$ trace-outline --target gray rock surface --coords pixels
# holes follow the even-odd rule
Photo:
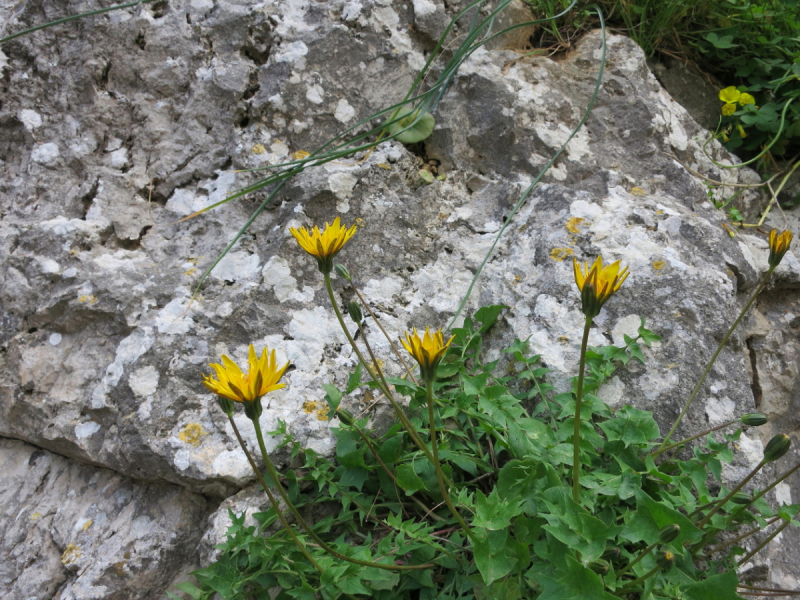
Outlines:
[[[365,161],[345,160],[307,171],[282,188],[276,203],[260,214],[190,303],[196,281],[266,196],[263,190],[185,222],[176,222],[255,180],[256,174],[232,171],[281,163],[297,150],[310,150],[361,119],[400,100],[458,3],[388,0],[251,2],[173,0],[81,20],[7,43],[1,49],[3,103],[0,107],[0,275],[3,328],[0,332],[0,436],[17,438],[68,458],[115,471],[124,484],[176,494],[175,483],[216,503],[253,483],[249,468],[228,424],[199,378],[224,353],[241,362],[250,343],[269,346],[298,367],[286,377],[288,387],[267,397],[262,422],[267,431],[284,419],[300,442],[326,454],[334,445],[322,412],[323,382],[344,385],[354,360],[328,305],[315,262],[298,248],[287,229],[342,218],[361,227],[340,256],[390,332],[447,324],[514,202],[578,124],[594,88],[600,57],[600,34],[589,34],[564,58],[519,58],[512,41],[475,53],[462,67],[435,112],[437,124],[432,137],[410,150],[395,142],[381,143]],[[762,236],[728,237],[700,179],[683,167],[729,184],[759,180],[750,170],[719,170],[700,150],[706,134],[658,84],[632,40],[611,35],[603,85],[590,118],[517,214],[472,293],[468,311],[490,302],[510,305],[489,348],[527,336],[561,388],[576,367],[582,318],[570,258],[623,260],[632,275],[599,317],[590,344],[618,342],[644,318],[664,340],[647,353],[647,366],[630,363],[601,392],[613,407],[628,402],[653,411],[663,428],[673,421],[706,361],[766,265]],[[742,330],[722,354],[681,431],[689,434],[756,407],[746,366],[769,357]],[[8,31],[89,9],[88,3],[0,2]],[[729,477],[738,477],[761,458],[762,431],[747,431]],[[205,536],[203,561],[225,530],[225,504],[206,527],[198,513],[186,536]],[[170,552],[172,575],[197,559],[177,543]],[[432,162],[447,179],[420,186],[418,170]],[[796,287],[786,283],[774,310],[778,324],[787,301],[797,302]],[[390,371],[399,372],[385,341],[374,335],[374,345]],[[781,282],[795,281],[796,257],[790,252]],[[714,142],[708,146],[716,161],[736,161]],[[238,423],[252,447],[255,441],[243,414]],[[352,409],[364,406],[363,395],[344,399]],[[336,280],[337,295],[348,301],[352,292]],[[107,583],[110,594],[126,594],[124,585]],[[167,575],[146,583],[160,593]],[[754,207],[761,198],[753,191],[743,200]]]

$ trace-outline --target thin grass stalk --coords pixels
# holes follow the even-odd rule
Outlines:
[[[577,386],[575,408],[573,442],[573,500],[576,504],[580,504],[580,486],[579,482],[580,472],[580,437],[581,407],[583,392],[583,387],[585,370],[586,354],[589,334],[592,322],[592,318],[586,316],[581,346],[580,355],[579,372]]]
[[[696,526],[701,529],[710,521],[711,517],[715,514],[747,483],[752,479],[763,466],[767,463],[766,459],[762,459],[762,460],[738,485],[733,488],[725,498],[717,504],[711,510]]]
[[[660,543],[657,541],[652,544],[640,552],[640,553],[635,559],[619,570],[616,574],[617,578],[621,577],[625,573],[627,572],[647,556]]]
[[[765,274],[752,296],[729,329],[718,346],[714,354],[706,366],[700,378],[675,422],[667,435],[660,445],[653,454],[654,456],[662,452],[687,412],[700,390],[706,378],[714,364],[717,358],[735,330],[762,291],[770,276],[775,267],[771,267]]]
[[[706,430],[688,438],[684,439],[658,450],[650,455],[654,458],[662,453],[708,434],[724,428],[740,421],[740,419],[735,419]]]
[[[771,525],[783,517],[777,516],[766,522],[765,527],[757,527],[734,538],[723,544],[712,548],[705,552],[706,556],[719,552],[744,539],[762,530],[766,527]]]

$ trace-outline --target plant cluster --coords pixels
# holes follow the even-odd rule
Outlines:
[[[557,393],[528,343],[518,339],[502,351],[502,358],[486,363],[481,354],[483,338],[507,307],[486,305],[445,338],[441,331],[407,332],[400,343],[419,366],[419,378],[409,368],[403,378],[385,375],[372,350],[362,309],[371,312],[347,268],[332,261],[355,231],[336,222],[323,228],[291,230],[301,248],[316,258],[333,309],[359,361],[344,390],[325,385],[331,418],[339,417],[335,462],[299,445],[283,423],[273,432],[290,451],[295,466],[280,475],[267,453],[259,420],[263,395],[285,384],[277,383],[286,370],[266,348],[259,357],[251,345],[246,373],[226,356],[202,382],[215,394],[272,506],[267,512],[255,514],[259,526],[246,526],[243,516],[230,515],[233,522],[217,562],[194,573],[199,583],[177,586],[194,598],[290,598],[461,599],[486,598],[557,600],[568,598],[599,600],[658,598],[731,600],[765,590],[739,583],[735,570],[798,516],[800,504],[772,509],[763,496],[800,467],[799,463],[762,490],[742,490],[763,467],[787,453],[791,440],[782,433],[771,438],[757,467],[730,490],[722,479],[722,463],[733,460],[731,445],[741,436],[741,427],[717,440],[713,433],[733,425],[754,427],[766,423],[765,415],[748,414],[687,439],[669,443],[724,344],[753,301],[745,307],[726,335],[671,430],[662,440],[652,414],[626,405],[613,412],[596,394],[601,385],[632,358],[644,362],[642,347],[661,339],[642,322],[636,337],[625,336],[625,346],[587,347],[588,331],[603,305],[622,287],[628,272],[617,262],[604,266],[601,257],[590,267],[573,262],[585,320],[578,375],[567,392]],[[363,387],[378,391],[391,404],[399,421],[384,432],[371,430],[368,418],[355,417],[341,405],[344,397]],[[266,469],[264,474],[242,440],[232,414],[240,403],[252,423]],[[772,231],[768,269],[752,299],[756,297],[791,245],[792,233]],[[331,275],[334,271],[359,297],[344,310],[336,302]],[[771,536],[748,552],[742,540],[769,528]],[[689,453],[668,454],[694,443]]]

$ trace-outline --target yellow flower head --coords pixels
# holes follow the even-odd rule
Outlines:
[[[741,106],[744,106],[748,104],[755,104],[755,98],[748,93],[742,93],[739,98],[738,101]]]
[[[427,382],[431,382],[435,379],[436,371],[439,363],[455,336],[452,336],[445,344],[441,329],[431,334],[429,326],[421,340],[416,329],[413,330],[413,334],[408,331],[405,335],[405,339],[399,338],[402,344],[415,360],[419,363],[422,379]]]
[[[736,105],[731,103],[727,103],[723,105],[721,109],[721,113],[725,116],[729,116],[733,114],[736,110]]]
[[[735,103],[740,100],[741,93],[737,90],[735,86],[730,86],[725,88],[720,91],[718,96],[720,100],[726,103]]]
[[[326,223],[323,232],[315,225],[310,232],[304,227],[296,228],[290,228],[291,233],[297,241],[301,248],[316,258],[321,272],[328,275],[333,268],[333,257],[341,250],[344,245],[355,233],[357,229],[356,224],[348,228],[341,225],[339,216],[331,224]]]
[[[618,291],[629,274],[627,267],[620,269],[620,261],[615,262],[603,268],[602,257],[598,257],[591,267],[585,262],[583,266],[573,257],[573,265],[576,284],[582,295],[582,312],[589,318],[593,318],[598,315],[603,305],[614,293]]]
[[[281,367],[277,366],[275,350],[270,351],[265,347],[262,352],[261,357],[257,357],[254,347],[251,343],[248,354],[248,371],[244,374],[239,366],[226,356],[222,356],[222,364],[212,364],[208,365],[216,372],[216,378],[212,375],[203,375],[203,383],[208,389],[222,397],[238,402],[244,402],[246,410],[249,405],[260,404],[261,397],[269,392],[283,388],[287,385],[279,382],[289,366],[288,362]]]
[[[773,229],[769,235],[769,244],[770,252],[768,261],[771,268],[776,268],[788,250],[794,236],[790,230],[785,230],[779,234],[777,229]]]

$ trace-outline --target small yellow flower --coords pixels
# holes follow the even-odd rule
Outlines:
[[[788,250],[794,236],[790,230],[785,230],[779,234],[777,229],[773,229],[769,235],[769,244],[770,252],[768,261],[771,268],[776,268]]]
[[[304,226],[298,229],[290,228],[290,232],[297,241],[301,248],[316,258],[321,272],[328,275],[333,268],[333,259],[346,243],[357,231],[356,224],[348,228],[341,225],[339,216],[330,224],[326,223],[324,231],[320,231],[316,225],[310,232]]]
[[[289,366],[288,362],[281,367],[277,366],[275,350],[270,351],[265,347],[258,358],[252,343],[249,347],[248,358],[249,368],[247,373],[243,373],[239,366],[226,356],[222,356],[222,364],[212,364],[208,365],[216,372],[216,379],[211,375],[203,375],[203,384],[214,393],[237,402],[252,403],[269,392],[283,388],[287,385],[279,382]]]
[[[748,93],[742,93],[740,96],[738,101],[741,106],[744,106],[748,104],[755,104],[755,98]]]
[[[721,113],[725,116],[729,116],[733,114],[736,110],[736,108],[735,104],[731,103],[726,103],[721,109]]]
[[[629,274],[627,267],[620,269],[620,261],[615,262],[603,268],[602,257],[598,257],[591,267],[585,262],[583,266],[573,257],[573,265],[576,284],[582,295],[582,311],[588,318],[593,318],[598,315],[603,305],[614,293],[618,291]]]
[[[726,103],[736,103],[740,99],[741,93],[737,90],[735,86],[730,86],[725,88],[720,91],[718,96],[720,100]]]
[[[739,133],[741,138],[743,138],[747,137],[747,135],[743,128],[741,124],[737,124],[736,126],[737,130]]]
[[[446,352],[455,336],[452,336],[445,344],[441,329],[431,334],[430,328],[426,328],[423,338],[421,339],[416,329],[405,334],[405,339],[399,338],[402,344],[415,360],[419,363],[422,379],[428,382],[432,382],[435,378],[436,370],[441,359]]]

